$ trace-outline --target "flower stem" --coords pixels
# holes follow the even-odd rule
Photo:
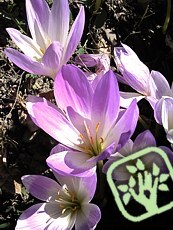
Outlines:
[[[103,163],[103,161],[98,161],[97,166],[98,166],[97,169],[97,185],[96,194],[95,198],[100,201],[103,201],[105,197],[105,185],[106,181],[105,178],[106,178],[102,171]]]
[[[167,0],[167,9],[165,21],[163,26],[162,29],[163,34],[165,34],[168,27],[169,21],[170,21],[171,11],[171,0]]]

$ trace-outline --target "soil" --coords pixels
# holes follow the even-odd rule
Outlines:
[[[9,61],[3,52],[5,47],[13,47],[17,48],[10,39],[5,29],[11,27],[24,31],[29,34],[26,22],[25,5],[25,1],[15,0],[0,0],[0,90],[0,229],[15,229],[16,222],[21,213],[33,204],[39,202],[26,191],[21,182],[21,176],[28,174],[40,174],[52,177],[45,161],[54,145],[58,144],[53,139],[33,124],[27,113],[25,106],[28,94],[45,96],[49,99],[52,96],[50,92],[53,88],[53,81],[49,78],[45,76],[37,76],[23,71]],[[102,6],[95,14],[93,11],[94,1],[84,1],[70,0],[70,5],[72,16],[76,17],[80,4],[85,3],[86,19],[85,31],[82,38],[80,47],[74,56],[83,51],[90,53],[108,52],[110,56],[112,69],[116,71],[116,67],[113,58],[113,48],[122,42],[128,45],[136,52],[139,57],[150,69],[160,71],[167,79],[171,85],[173,78],[173,33],[172,10],[167,28],[163,32],[163,26],[166,17],[167,1],[163,0],[104,0]],[[173,217],[173,212],[169,211],[136,224],[125,219],[118,209],[115,203],[110,190],[107,187],[107,196],[111,199],[96,200],[102,211],[102,219],[96,229],[106,230],[121,229],[136,229],[141,227],[164,227],[165,230],[171,228],[167,226]],[[139,105],[141,115],[156,138],[158,145],[164,145],[170,147],[165,137],[163,128],[157,125],[154,120],[152,110],[147,102],[141,101]],[[140,123],[133,136],[133,138],[142,131],[146,130]],[[70,60],[73,64],[74,57]],[[135,207],[132,203],[131,208]]]

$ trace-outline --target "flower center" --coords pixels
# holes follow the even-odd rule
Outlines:
[[[80,138],[82,139],[83,143],[81,147],[86,152],[92,156],[96,156],[100,153],[101,153],[103,149],[103,145],[104,141],[103,137],[99,137],[98,130],[99,132],[100,124],[101,124],[99,121],[93,131],[87,124],[84,120],[84,128],[85,128],[84,132],[80,134]]]
[[[76,211],[76,210],[80,209],[80,203],[76,197],[74,192],[69,192],[69,191],[66,185],[63,185],[61,189],[58,191],[57,198],[55,201],[59,203],[61,210],[62,214],[63,214],[67,211],[71,212],[71,213]]]

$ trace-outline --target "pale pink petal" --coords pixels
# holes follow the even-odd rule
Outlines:
[[[155,104],[154,111],[154,117],[157,123],[160,123],[158,124],[162,125],[162,106],[164,98],[162,98]]]
[[[158,101],[158,99],[154,97],[150,96],[147,96],[146,99],[150,104],[153,110],[154,110],[155,106]]]
[[[112,129],[106,139],[105,142],[107,145],[114,142],[116,149],[118,146],[117,152],[120,148],[124,147],[123,146],[129,139],[133,133],[136,127],[139,115],[139,110],[137,106],[136,100],[134,98],[134,100],[118,121]]]
[[[88,162],[87,161],[88,158],[85,153],[72,151],[65,151],[61,152],[55,153],[49,156],[46,161],[49,167],[53,169],[56,172],[62,175],[68,175],[84,177],[88,177],[94,174],[96,169],[95,164],[96,163]]]
[[[76,196],[80,201],[80,203],[87,203],[91,201],[94,196],[96,190],[97,178],[96,171],[92,176],[86,177],[80,177],[63,175],[55,173],[56,178],[60,184],[63,186],[65,183],[67,186],[69,191],[73,192],[77,195]]]
[[[63,144],[73,148],[74,146],[77,150],[78,149],[79,141],[79,134],[78,132],[62,113],[59,112],[58,108],[56,109],[54,105],[50,106],[50,102],[47,103],[47,100],[44,100],[44,102],[41,102],[33,103],[33,105],[30,104],[29,108],[29,112],[31,111],[30,115],[34,122],[35,120],[36,124],[51,136],[58,141]]]
[[[149,95],[149,86],[150,72],[147,66],[142,62],[140,60],[133,50],[131,48],[124,44],[121,45],[124,47],[116,47],[115,50],[115,60],[118,68],[123,76],[124,79],[127,83],[129,85],[138,92],[144,95]]]
[[[124,108],[128,108],[132,101],[135,99],[137,100],[137,102],[143,99],[144,98],[146,97],[138,93],[128,92],[124,92],[120,91],[120,106]]]
[[[106,71],[107,72],[109,70],[110,66],[110,60],[108,55],[106,54],[82,54],[80,55],[75,58],[75,62],[78,64],[83,65],[81,66],[94,67],[94,65],[97,69],[97,73],[101,71],[102,70]]]
[[[22,34],[21,32],[15,29],[11,28],[8,28],[6,29],[14,43],[20,48],[23,53],[32,59],[36,61],[36,60],[41,58],[42,57],[42,53],[38,44],[33,40],[27,36]]]
[[[44,75],[49,76],[50,73],[48,68],[43,65],[43,64],[36,61],[34,61],[30,58],[23,54],[18,51],[11,48],[6,48],[5,50],[5,54],[7,55],[10,60],[11,61],[16,65],[22,69],[30,73],[41,75]]]
[[[67,211],[58,218],[53,221],[52,222],[48,227],[46,230],[71,230],[73,227],[76,221],[76,213],[71,213],[71,210],[70,210],[68,211]]]
[[[30,230],[37,229],[35,230],[47,229],[47,227],[59,217],[61,216],[62,212],[62,210],[57,202],[53,202],[55,203],[40,203],[32,206],[23,212],[21,216],[19,218],[17,222],[17,224],[15,228],[17,230]]]
[[[94,54],[82,54],[80,55],[75,58],[75,62],[78,64],[83,65],[81,66],[91,67],[96,66],[98,63],[97,59],[95,58]]]
[[[48,201],[51,199],[55,199],[57,195],[57,192],[60,188],[59,184],[56,181],[44,176],[38,175],[27,175],[22,177],[22,181],[24,185],[31,194],[38,199],[39,199],[43,201]]]
[[[173,129],[173,98],[166,97],[163,99],[162,108],[162,124],[166,132],[167,131]]]
[[[103,139],[106,136],[109,131],[111,127],[115,122],[117,118],[119,110],[119,104],[120,100],[118,84],[114,74],[111,70],[105,74],[103,75],[96,88],[94,92],[94,95],[92,103],[91,116],[92,124],[95,128],[96,130],[98,125],[98,136],[101,135]]]
[[[118,181],[122,181],[127,180],[129,179],[130,175],[126,168],[126,165],[129,165],[129,161],[128,163],[125,163],[118,166],[113,170],[112,174],[112,178]],[[113,160],[115,159],[109,159],[106,163],[103,168],[103,172],[106,173],[107,173],[108,170],[111,165],[119,159]]]
[[[47,47],[50,42],[48,38],[48,29],[50,13],[50,9],[49,9],[48,5],[45,0],[26,0],[26,10],[28,23],[31,34],[34,40],[41,48],[41,49],[45,51]]]
[[[168,141],[173,145],[173,129],[169,129],[166,136]]]
[[[156,142],[154,137],[152,133],[148,130],[145,131],[139,134],[136,138],[134,142],[132,151],[135,152],[136,152],[145,148],[148,147],[156,146]]]
[[[70,13],[68,0],[54,0],[53,3],[51,10],[51,12],[49,24],[49,35],[52,41],[59,41],[64,47],[66,40],[67,42],[67,37],[69,29],[69,19]]]
[[[85,16],[84,8],[85,7],[81,6],[80,10],[72,26],[69,34],[65,44],[64,46],[64,50],[62,63],[64,63],[65,64],[70,58],[76,49],[81,39],[83,32],[84,28]]]
[[[73,65],[64,65],[61,70],[62,71],[59,71],[55,79],[54,87],[54,91],[57,104],[61,109],[65,111],[68,106],[72,107],[74,110],[82,115],[87,116],[90,114],[91,106],[92,95],[93,95],[91,87],[85,75],[80,69]]]
[[[82,139],[80,136],[81,142],[82,143],[85,138],[85,144],[86,146],[90,146],[90,141],[88,137],[88,135],[86,131],[86,126],[88,127],[92,127],[92,125],[91,121],[86,118],[82,116],[78,113],[74,111],[72,107],[68,107],[67,110],[67,114],[68,112],[69,119],[74,126],[79,132],[81,137],[82,134]]]
[[[62,53],[63,49],[61,45],[58,41],[54,41],[47,49],[42,59],[42,63],[50,70],[50,75],[48,76],[52,76],[54,78],[56,75],[61,66],[61,61]]]
[[[78,211],[76,219],[75,228],[77,230],[88,230],[95,229],[97,224],[100,220],[101,218],[101,214],[100,210],[98,206],[94,204],[83,204],[80,211]]]
[[[150,95],[158,100],[161,99],[162,96],[170,96],[170,87],[168,81],[166,79],[160,72],[156,71],[151,71],[151,80],[149,81],[149,85],[151,94]]]
[[[126,143],[119,151],[120,154],[125,157],[126,156],[127,156],[132,153],[133,143],[133,142],[130,138]]]

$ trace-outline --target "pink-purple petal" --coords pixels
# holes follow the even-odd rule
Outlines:
[[[149,84],[151,95],[153,97],[157,99],[157,100],[161,99],[162,96],[170,96],[170,87],[168,81],[166,79],[160,72],[156,71],[151,71],[151,78]]]
[[[162,125],[162,106],[164,98],[162,98],[155,104],[154,111],[154,117],[157,123],[160,123],[158,124]]]
[[[55,199],[57,195],[57,192],[60,188],[59,184],[56,181],[44,176],[38,175],[27,175],[22,177],[22,181],[24,185],[31,194],[38,199],[42,200],[43,201],[48,201],[52,199]]]
[[[97,176],[95,172],[92,176],[86,177],[80,177],[64,175],[59,174],[55,173],[56,178],[61,185],[63,186],[64,184],[68,185],[68,190],[74,192],[82,204],[83,203],[87,203],[91,201],[94,196],[96,188],[97,180]]]
[[[58,41],[54,41],[47,49],[42,59],[42,62],[46,67],[50,69],[50,76],[55,77],[57,73],[61,66],[61,61],[62,53],[63,49],[61,45]],[[52,75],[51,73],[52,71]]]
[[[34,103],[32,107],[32,113],[34,114],[34,118],[33,121],[37,120],[36,121],[36,124],[51,136],[56,140],[63,144],[68,146],[69,147],[74,147],[78,149],[78,145],[79,143],[78,139],[79,135],[78,131],[71,125],[65,116],[61,114],[58,110],[58,109],[54,108],[54,104],[53,106],[51,106],[45,102],[37,102],[39,103]]]
[[[51,12],[49,24],[49,35],[52,41],[58,41],[64,46],[67,39],[67,37],[69,29],[69,19],[70,13],[68,0],[54,0],[53,3],[51,10]]]
[[[19,31],[15,29],[11,28],[8,28],[6,29],[8,33],[13,41],[20,49],[24,54],[33,59],[40,58],[41,58],[42,54],[40,50],[40,48],[38,44],[33,40],[29,37],[25,35],[24,35]]]
[[[169,130],[173,129],[173,115],[172,117],[173,111],[173,98],[169,97],[165,97],[163,100],[162,109],[162,124],[165,130],[165,131],[169,131]],[[170,134],[169,132],[169,136],[171,134],[172,136],[172,130]]]
[[[88,160],[92,157],[90,155],[84,152],[70,151],[68,151],[64,159],[65,164],[69,167],[73,169],[73,173],[75,173],[79,174],[89,170],[93,168],[95,168],[96,164],[94,161],[90,161]],[[90,170],[93,171],[95,170]]]
[[[85,20],[85,15],[84,8],[85,7],[81,6],[80,10],[72,26],[69,34],[65,45],[64,48],[63,58],[62,62],[65,63],[68,61],[76,49],[81,39],[83,33]]]
[[[118,84],[114,74],[111,70],[107,72],[107,73],[103,75],[96,88],[94,92],[94,98],[93,96],[91,119],[94,127],[96,127],[99,122],[100,124],[100,128],[98,129],[104,129],[97,132],[102,132],[105,136],[109,131],[109,130],[116,120],[118,115],[119,110],[119,106],[120,100]]]
[[[114,153],[115,145],[113,142],[111,145],[106,147],[106,149],[104,149],[104,151],[99,154],[99,155],[92,158],[87,161],[89,162],[93,162],[94,163],[95,161],[95,165],[98,161],[103,160],[104,160],[108,158]]]
[[[5,54],[7,55],[10,60],[11,61],[16,65],[22,69],[30,73],[41,75],[45,75],[49,76],[49,69],[43,65],[43,64],[36,61],[34,61],[30,58],[16,50],[11,48],[6,48],[5,50]]]
[[[46,163],[47,161],[48,166],[54,170],[56,172],[62,175],[68,175],[84,177],[88,177],[94,174],[96,169],[95,164],[89,163],[88,163],[83,160],[83,165],[78,165],[78,162],[74,162],[78,160],[79,161],[77,154],[85,154],[83,153],[73,151],[72,153],[68,153],[71,151],[62,151],[64,152],[60,152],[53,154],[47,158]],[[69,156],[71,156],[75,159],[73,159],[73,163],[71,162],[70,161]],[[70,164],[71,166],[71,167],[69,166]],[[79,170],[78,168],[79,166]],[[72,167],[73,166],[75,167]],[[83,166],[85,167],[82,167]]]
[[[75,226],[75,230],[88,230],[95,229],[97,225],[101,218],[101,214],[100,210],[98,206],[94,204],[84,204],[81,208],[81,209],[77,214]]]
[[[134,89],[138,92],[142,94],[147,95],[149,94],[148,89],[149,85],[150,73],[148,67],[143,63],[142,63],[138,57],[132,49],[126,45],[122,44],[124,46],[122,47],[115,48],[115,59],[117,66],[122,74],[125,81]]]
[[[92,90],[90,85],[85,75],[80,69],[73,65],[64,65],[61,70],[62,71],[59,71],[55,79],[54,88],[54,90],[56,101],[58,105],[61,109],[66,111],[66,108],[69,106],[73,108],[74,110],[82,115],[87,116],[90,114],[91,104],[92,94]]]
[[[48,33],[48,29],[50,12],[48,5],[45,0],[26,0],[26,6],[27,18],[30,31],[33,38],[42,48],[46,48],[44,46],[44,34],[46,34]],[[39,32],[39,33],[42,37],[41,36],[38,40],[38,30]]]
[[[29,230],[35,229],[38,230],[43,229],[47,229],[48,226],[60,216],[61,216],[61,213],[62,209],[60,208],[58,203],[54,202],[55,203],[40,203],[32,206],[23,212],[21,216],[19,218],[15,229],[18,230],[24,230],[22,229]]]
[[[93,54],[82,54],[80,55],[75,58],[75,62],[78,64],[81,64],[79,65],[86,67],[84,66],[91,67],[95,66],[99,63],[98,62],[96,58],[94,58]]]
[[[62,213],[62,216],[58,218],[53,221],[52,222],[48,227],[48,228],[45,229],[48,230],[71,230],[73,227],[75,223],[76,219],[76,213],[71,213],[69,210],[68,214],[66,211],[63,215]]]
[[[154,137],[152,133],[148,130],[147,130],[143,132],[138,135],[134,142],[132,151],[135,152],[136,152],[145,148],[148,147],[156,146],[156,142]]]
[[[137,102],[143,99],[144,98],[146,97],[138,93],[128,92],[124,92],[120,91],[120,106],[124,108],[128,108],[132,101],[135,99],[137,100]]]
[[[112,129],[107,137],[108,138],[104,141],[108,144],[109,142],[110,144],[114,142],[115,144],[115,149],[117,146],[117,152],[120,148],[124,147],[123,146],[129,139],[133,133],[136,127],[139,115],[139,110],[137,106],[136,100],[134,100],[128,108],[123,114],[116,124]]]

